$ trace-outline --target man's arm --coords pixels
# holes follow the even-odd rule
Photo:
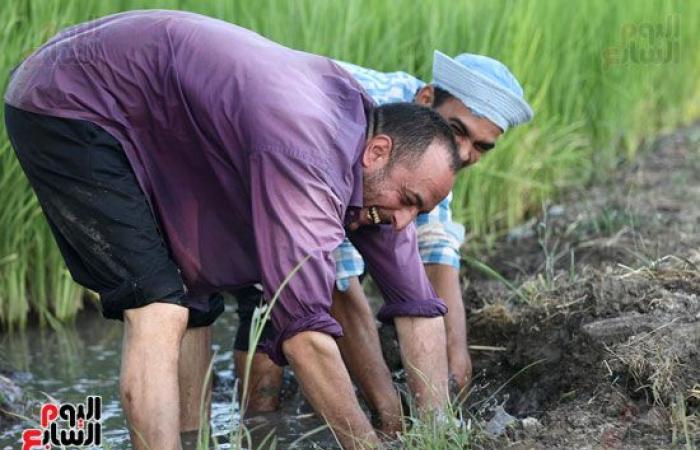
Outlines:
[[[437,298],[428,280],[419,256],[414,225],[412,224],[400,232],[387,225],[363,227],[349,234],[350,239],[364,257],[369,272],[377,283],[385,299],[385,304],[379,312],[379,319],[383,321],[395,320],[404,366],[407,371],[409,387],[416,397],[418,407],[425,412],[443,408],[448,400],[448,376],[444,321],[442,316],[448,311],[443,301]]]
[[[345,291],[333,290],[332,316],[342,325],[344,335],[336,341],[348,370],[378,422],[374,424],[384,433],[391,437],[402,430],[402,410],[400,398],[394,386],[391,373],[384,359],[375,320],[369,302],[357,277],[353,276],[348,278],[349,288]]]
[[[472,378],[472,368],[471,359],[468,349],[468,344],[466,320],[466,314],[461,292],[458,269],[450,265],[429,263],[424,266],[429,279],[438,296],[444,300],[450,310],[445,316],[445,322],[448,362],[450,382],[455,384],[452,387],[460,400],[465,397]]]
[[[460,257],[460,248],[464,241],[465,230],[461,224],[453,222],[451,211],[452,193],[428,213],[419,215],[416,220],[419,250],[428,277],[438,296],[444,300],[449,310],[445,317],[449,374],[452,388],[463,397],[470,382],[472,369],[467,340],[466,313],[462,297],[459,277]]]
[[[394,320],[400,345],[402,362],[407,374],[409,387],[415,398],[419,413],[428,414],[441,411],[445,408],[448,398],[448,373],[444,319],[440,317],[396,316]]]
[[[301,384],[302,391],[316,411],[329,423],[344,448],[349,449],[377,448],[379,441],[371,425],[358,404],[349,375],[344,365],[337,345],[329,335],[311,331],[299,333],[283,342],[283,350]]]
[[[267,345],[268,352],[273,360],[279,364],[290,362],[308,399],[319,415],[325,418],[345,448],[369,448],[378,443],[378,439],[355,397],[351,382],[334,339],[342,334],[340,327],[330,315],[331,290],[335,277],[334,262],[330,253],[341,241],[344,233],[340,219],[341,205],[326,183],[322,173],[312,164],[281,152],[256,152],[250,158],[252,217],[260,269],[266,298],[271,298],[284,280],[304,258],[309,257],[281,292],[272,310],[273,323],[278,334],[275,340]]]

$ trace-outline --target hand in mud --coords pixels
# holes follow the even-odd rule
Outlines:
[[[405,422],[411,415],[411,411],[409,405],[408,395],[400,385],[395,385],[398,403],[398,410],[378,411],[370,407],[370,419],[373,426],[378,432],[380,439],[385,443],[395,442],[399,433],[409,424]]]
[[[469,352],[467,352],[466,359],[464,383],[463,389],[467,391],[470,387],[472,382],[473,370],[471,358],[471,356]]]
[[[393,414],[381,414],[375,411],[371,411],[370,417],[372,425],[378,433],[380,439],[384,442],[389,442],[397,438],[397,433],[401,432],[403,428],[402,416],[395,413]]]
[[[448,348],[448,352],[452,357],[450,361],[449,388],[452,397],[459,401],[465,397],[468,391],[472,381],[472,366],[471,357],[468,351],[464,352],[459,352]]]
[[[450,394],[453,400],[454,404],[458,405],[463,403],[467,396],[472,380],[472,363],[470,354],[467,352],[462,360],[458,371],[454,365],[450,367],[449,386]]]

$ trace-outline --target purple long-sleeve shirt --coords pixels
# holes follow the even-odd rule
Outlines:
[[[121,13],[64,30],[27,59],[16,71],[6,94],[7,103],[32,112],[96,122],[119,140],[151,205],[195,307],[207,308],[195,300],[216,292],[262,282],[266,297],[270,299],[283,280],[304,257],[310,256],[280,295],[271,315],[278,337],[267,346],[275,362],[285,363],[280,344],[299,331],[313,330],[339,337],[342,329],[329,313],[335,270],[331,253],[342,241],[348,219],[362,204],[362,170],[360,159],[366,137],[366,113],[372,103],[352,77],[327,58],[292,50],[228,23],[192,13],[156,10]],[[387,226],[369,226],[348,235],[363,255],[386,300],[379,317],[386,320],[398,315],[437,316],[447,311],[430,286],[419,258],[413,225],[399,233]]]

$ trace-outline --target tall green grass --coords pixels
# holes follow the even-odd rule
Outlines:
[[[605,176],[606,170],[622,159],[631,158],[644,138],[697,117],[700,111],[700,3],[688,1],[642,0],[531,1],[377,0],[204,1],[200,0],[9,0],[0,9],[0,85],[5,86],[9,69],[62,27],[117,11],[144,8],[166,8],[191,10],[227,20],[255,30],[286,45],[383,70],[407,70],[429,81],[433,48],[452,54],[464,51],[489,55],[505,62],[519,78],[537,115],[532,123],[509,132],[492,154],[461,175],[455,187],[454,215],[476,235],[489,234],[515,224],[563,188],[583,184],[597,174]],[[3,130],[0,139],[0,325],[23,326],[31,309],[43,322],[69,320],[81,305],[81,291],[70,281],[37,204],[15,160]],[[606,65],[606,54],[629,43],[644,47],[663,46],[667,38],[678,42],[679,52],[671,63]],[[665,25],[668,17],[677,17],[678,36],[645,38],[648,26]]]

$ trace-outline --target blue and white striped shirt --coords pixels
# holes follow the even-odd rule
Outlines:
[[[450,207],[452,192],[431,211],[418,215],[415,222],[419,230],[424,230],[418,236],[419,252],[424,263],[451,265],[459,270],[459,248],[464,239],[464,226],[452,222]],[[335,61],[338,65],[351,74],[378,105],[400,102],[412,102],[418,90],[425,86],[424,82],[405,72],[396,72],[384,73],[345,62]],[[360,254],[346,238],[333,254],[336,261],[336,287],[343,292],[349,288],[349,277],[358,276],[364,272],[364,263]]]
[[[400,102],[412,102],[418,90],[424,87],[426,83],[408,73],[399,71],[386,73],[366,68],[346,62],[334,61],[356,79],[374,101],[379,105]],[[443,199],[434,210],[426,214],[419,214],[416,220],[416,225],[451,222],[450,203],[452,196],[451,191],[447,198]]]
[[[403,102],[412,102],[415,96],[416,92],[427,84],[407,73],[398,71],[387,73],[381,72],[340,61],[334,61],[353,76],[360,84],[374,101],[379,105],[390,103]]]

